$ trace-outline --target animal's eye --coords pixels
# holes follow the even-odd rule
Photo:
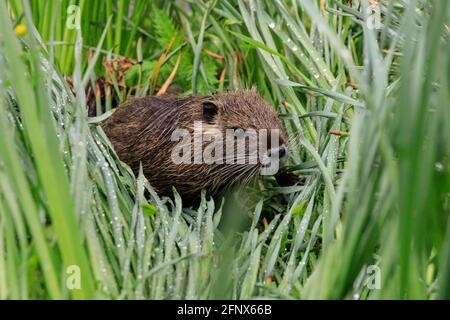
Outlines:
[[[210,124],[214,124],[218,111],[218,109],[217,105],[210,101],[208,101],[203,103],[203,119],[206,123]]]

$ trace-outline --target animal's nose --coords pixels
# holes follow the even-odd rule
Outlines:
[[[287,154],[287,147],[284,145],[282,145],[279,149],[279,156],[280,158],[284,158]]]
[[[273,157],[277,156],[280,159],[284,158],[287,154],[288,150],[287,151],[287,146],[284,144],[277,148],[273,148],[269,150],[268,151],[268,155],[269,157]]]

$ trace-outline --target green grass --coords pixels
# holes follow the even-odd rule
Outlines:
[[[7,1],[0,2],[0,299],[208,299],[219,298],[244,299],[261,297],[292,299],[450,299],[450,93],[450,50],[449,33],[450,5],[445,1],[382,1],[382,29],[368,29],[367,1],[324,1],[326,12],[320,10],[319,1],[224,0],[220,1],[106,1],[104,6],[97,1]],[[117,157],[98,123],[108,116],[113,105],[134,96],[157,94],[180,60],[172,83],[188,95],[255,87],[278,111],[290,138],[290,159],[281,170],[298,178],[298,184],[280,187],[273,177],[267,177],[246,188],[244,197],[230,196],[224,203],[203,197],[199,208],[187,208],[175,191],[173,198],[159,198],[142,174],[137,177]],[[86,84],[96,85],[102,78],[107,82],[94,97],[97,103],[98,118],[88,118]],[[80,6],[80,29],[67,28],[69,4]],[[69,266],[78,266],[81,273],[81,290],[67,287]],[[102,60],[128,61],[131,67],[122,72],[107,72]],[[371,288],[373,265],[380,271],[379,288]],[[26,35],[16,35],[13,28],[19,23],[27,26]],[[331,135],[329,131],[342,131],[342,136]],[[70,77],[74,96],[66,80]]]

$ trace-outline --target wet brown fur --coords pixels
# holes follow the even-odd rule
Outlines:
[[[205,124],[206,127],[211,126],[223,132],[229,128],[279,129],[282,134],[280,143],[286,143],[285,135],[276,113],[261,97],[256,90],[252,89],[247,91],[238,91],[208,96],[166,97],[154,97],[150,96],[131,100],[120,106],[117,110],[103,125],[103,129],[111,141],[120,159],[129,165],[136,174],[139,170],[140,163],[142,163],[143,173],[155,189],[162,195],[169,195],[173,185],[183,197],[197,198],[202,188],[206,188],[211,195],[216,195],[233,186],[247,182],[258,173],[259,165],[243,164],[174,164],[171,158],[171,151],[178,141],[171,141],[172,132],[176,129],[183,128],[193,132],[194,121],[204,121],[203,106],[204,102],[212,102],[217,106],[218,112],[213,124]]]

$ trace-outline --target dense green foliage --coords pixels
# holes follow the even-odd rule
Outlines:
[[[237,299],[260,297],[299,299],[450,298],[450,41],[450,5],[448,1],[416,0],[384,1],[346,0],[283,0],[151,1],[129,0],[87,1],[83,0],[37,1],[8,0],[0,2],[0,299],[61,298],[164,299],[232,298]],[[290,158],[281,172],[290,179],[290,185],[279,185],[279,179],[267,177],[246,188],[244,198],[231,195],[225,203],[203,197],[199,208],[183,208],[183,201],[174,190],[174,198],[159,198],[142,174],[136,178],[127,166],[119,161],[98,123],[108,116],[113,105],[134,96],[155,94],[170,83],[186,94],[242,89],[254,86],[277,109],[290,137]],[[73,290],[71,278],[80,270],[82,288]],[[88,117],[88,101],[95,100],[97,117]],[[382,25],[372,28],[377,17]]]

